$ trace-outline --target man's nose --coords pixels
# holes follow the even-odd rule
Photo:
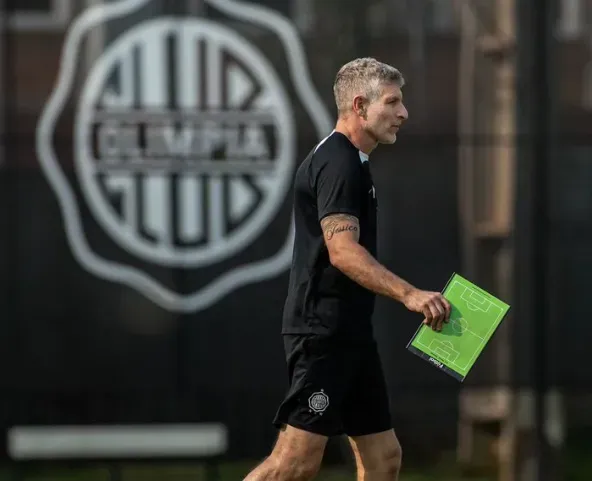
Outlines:
[[[406,108],[404,107],[403,106],[399,113],[399,117],[403,120],[407,120],[408,118],[408,112]]]

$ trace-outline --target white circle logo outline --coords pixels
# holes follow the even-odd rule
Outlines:
[[[281,82],[268,60],[252,45],[236,33],[216,23],[201,19],[180,19],[158,18],[144,23],[130,30],[114,41],[94,65],[83,88],[76,115],[74,164],[84,195],[95,218],[113,240],[125,249],[142,258],[167,266],[197,267],[218,262],[236,253],[251,243],[275,217],[285,198],[291,179],[295,157],[295,132],[291,104]],[[161,245],[156,248],[143,242],[128,224],[122,224],[113,213],[95,179],[95,172],[91,159],[89,130],[93,107],[98,95],[104,91],[105,81],[113,66],[127,45],[139,43],[143,37],[155,29],[178,31],[193,28],[198,34],[205,31],[205,35],[231,45],[262,81],[273,99],[277,145],[275,179],[263,202],[251,219],[233,233],[226,242],[220,242],[186,252],[175,251]]]

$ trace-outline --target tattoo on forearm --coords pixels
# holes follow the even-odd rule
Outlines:
[[[359,229],[359,224],[357,219],[351,215],[341,214],[333,215],[326,218],[321,222],[321,226],[327,240],[331,240],[334,236],[336,234],[344,232],[353,232],[357,233]]]

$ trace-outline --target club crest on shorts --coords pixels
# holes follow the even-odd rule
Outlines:
[[[289,267],[292,255],[293,231],[289,193],[298,158],[304,157],[298,149],[298,127],[294,119],[303,111],[321,139],[331,130],[331,119],[311,83],[303,49],[291,24],[271,9],[235,0],[203,0],[204,8],[213,14],[201,17],[181,12],[155,16],[150,0],[118,0],[86,9],[72,24],[65,41],[56,88],[48,100],[37,127],[37,154],[44,172],[60,204],[70,248],[80,265],[97,277],[134,288],[155,303],[171,311],[190,312],[205,309],[239,287],[271,278]],[[285,51],[284,66],[277,66],[256,43],[239,32],[254,27],[271,32]],[[115,32],[86,69],[84,55],[98,31]],[[64,122],[71,122],[72,143],[68,150],[56,147],[54,135],[58,122],[62,128]],[[73,116],[65,112],[68,105],[73,105]],[[249,24],[249,28],[235,29],[240,23]],[[101,27],[114,23],[111,30]]]
[[[310,410],[316,413],[322,413],[326,410],[329,405],[329,398],[327,394],[322,389],[321,391],[313,393],[309,398],[308,402]]]

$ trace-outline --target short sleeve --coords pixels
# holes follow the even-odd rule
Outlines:
[[[360,184],[362,180],[358,163],[350,161],[353,159],[347,158],[334,159],[323,164],[319,170],[316,179],[316,191],[318,215],[318,221],[329,215],[338,213],[351,215],[359,218],[361,209]]]

